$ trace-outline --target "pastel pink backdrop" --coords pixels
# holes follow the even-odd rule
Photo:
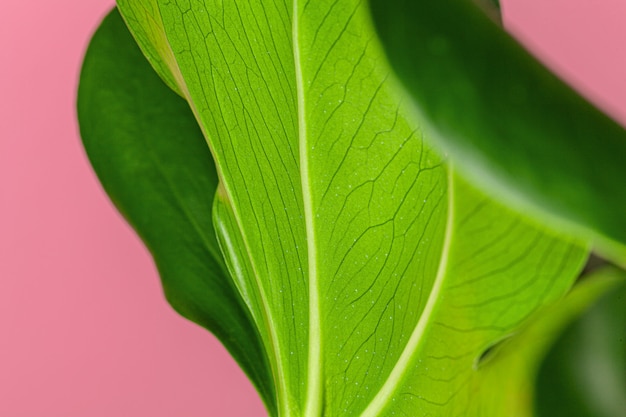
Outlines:
[[[3,4],[0,20],[0,312],[0,417],[109,417],[113,416],[188,417],[212,416],[231,417],[253,417],[266,415],[252,386],[212,335],[177,316],[165,303],[154,268],[148,254],[105,197],[86,160],[77,133],[74,106],[77,78],[84,49],[98,22],[113,5],[113,0],[33,0]],[[626,3],[622,0],[504,0],[506,25],[623,123],[626,119]]]

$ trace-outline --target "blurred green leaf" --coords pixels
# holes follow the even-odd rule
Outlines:
[[[593,106],[548,70],[482,12],[473,0],[370,0],[371,12],[391,65],[411,95],[415,113],[432,141],[449,153],[461,172],[500,198],[508,198],[513,205],[531,208],[537,215],[546,216],[548,221],[560,223],[578,236],[593,237],[605,255],[622,264],[626,263],[626,193],[624,187],[626,152],[626,130]]]
[[[477,406],[468,409],[467,415],[487,415],[513,417],[617,417],[623,415],[624,391],[624,323],[625,319],[623,298],[626,281],[626,272],[612,267],[605,267],[592,273],[575,286],[565,298],[536,312],[519,331],[492,348],[477,365],[476,377],[472,383],[475,394],[475,404],[482,404],[482,409]],[[561,336],[565,329],[582,316],[581,323],[588,323],[598,327],[586,330],[587,347],[581,337]],[[585,386],[584,390],[568,391],[573,369],[591,371],[580,374],[573,379],[586,380],[578,388]],[[598,394],[604,397],[604,404],[591,404],[590,399]],[[602,413],[603,409],[612,408],[613,414]],[[590,375],[602,377],[596,381],[589,380]],[[535,396],[539,406],[535,412]],[[594,407],[580,407],[585,403]],[[558,339],[557,348],[551,348]],[[599,311],[603,312],[603,317],[598,316]],[[587,309],[595,304],[592,310]]]
[[[272,414],[275,408],[273,383],[258,333],[228,273],[216,239],[211,219],[212,207],[218,180],[210,152],[188,105],[162,82],[144,58],[118,13],[115,9],[103,22],[91,41],[82,70],[78,95],[78,112],[81,133],[88,156],[103,186],[117,207],[140,235],[152,254],[159,271],[168,301],[182,315],[210,330],[218,337],[254,382]]]
[[[539,372],[535,392],[536,397],[537,417],[623,417],[626,413],[626,284],[623,284],[605,296],[590,310],[568,328],[548,354]]]

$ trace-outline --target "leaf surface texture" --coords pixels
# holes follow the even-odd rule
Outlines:
[[[163,28],[157,38],[166,40],[177,65],[152,64],[165,79],[161,67],[176,68],[176,89],[185,96],[210,148],[220,178],[212,213],[220,249],[235,287],[261,339],[276,389],[277,414],[285,416],[461,415],[471,398],[476,359],[492,344],[514,331],[533,311],[565,294],[583,262],[585,249],[497,203],[470,186],[424,141],[421,125],[386,64],[363,1],[185,1],[157,1],[159,24],[143,23],[134,10],[156,4],[148,1],[119,1],[122,14],[132,13],[141,31]],[[148,56],[156,47],[148,37],[135,36]]]

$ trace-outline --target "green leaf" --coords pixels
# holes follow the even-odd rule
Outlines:
[[[563,392],[563,387],[570,383],[572,375],[568,370],[579,369],[583,363],[569,363],[567,367],[561,367],[565,351],[582,353],[587,360],[597,363],[604,361],[604,367],[612,368],[613,377],[623,378],[624,339],[618,340],[620,330],[623,336],[624,327],[613,327],[617,332],[598,339],[608,341],[614,352],[606,356],[606,350],[586,350],[580,347],[581,338],[574,340],[568,335],[561,336],[564,330],[583,315],[582,321],[592,320],[598,309],[607,310],[606,295],[610,294],[614,300],[616,287],[624,289],[625,273],[612,267],[606,267],[592,273],[579,282],[565,298],[535,313],[516,334],[497,345],[486,354],[478,365],[478,371],[471,383],[474,390],[473,408],[468,409],[466,415],[486,415],[520,417],[546,416],[591,417],[604,417],[596,407],[591,414],[581,414],[580,399],[588,398],[599,390],[580,390],[573,396]],[[611,378],[611,369],[602,389],[610,396],[621,388]],[[618,321],[615,317],[603,317],[595,322],[601,329]],[[621,306],[607,306],[620,318],[619,311],[625,309]],[[614,409],[624,397],[613,395],[612,402]],[[621,414],[607,414],[606,417],[616,417]],[[591,311],[586,312],[592,304],[597,304]],[[618,359],[620,353],[622,368]],[[553,346],[557,339],[556,351]],[[478,408],[477,404],[482,404],[483,408]],[[588,337],[594,333],[587,332]]]
[[[625,281],[626,273],[620,272],[622,285],[603,297],[600,302],[571,326],[567,330],[550,351],[539,372],[536,390],[537,417],[622,417],[626,409],[626,288]]]
[[[579,95],[543,66],[469,0],[424,0],[420,1],[370,0],[371,12],[391,65],[411,95],[412,103],[430,138],[448,152],[461,170],[475,182],[511,199],[514,204],[526,206],[554,221],[565,221],[573,234],[596,237],[605,254],[621,264],[626,263],[626,195],[623,191],[624,165],[626,158],[626,131]]]
[[[403,415],[502,416],[499,409],[492,409],[492,395],[486,395],[478,401],[477,392],[498,392],[501,382],[488,379],[477,365],[482,357],[497,343],[513,334],[533,312],[551,304],[567,290],[581,265],[582,250],[561,240],[548,231],[534,226],[521,215],[510,211],[455,177],[451,200],[452,206],[448,219],[448,230],[435,286],[428,297],[438,296],[432,310],[422,314],[418,326],[427,318],[429,328],[423,333],[411,352],[413,356],[403,367],[403,375],[398,375],[396,391],[385,399],[387,408],[378,407],[376,397],[365,416],[398,414]]]
[[[491,200],[458,177],[445,161],[425,144],[421,129],[385,64],[364,4],[355,0],[307,2],[262,1],[179,1],[156,1],[163,31],[157,38],[166,39],[180,72],[179,91],[183,91],[213,153],[220,182],[213,207],[214,223],[230,275],[256,327],[267,355],[276,389],[277,414],[283,416],[461,415],[472,401],[471,382],[477,360],[487,348],[511,333],[534,311],[565,294],[581,267],[587,252],[580,243],[570,241]],[[122,13],[153,1],[119,2]],[[143,32],[154,23],[137,21]],[[154,45],[140,45],[148,52]]]
[[[212,331],[224,344],[254,382],[272,413],[275,409],[273,383],[259,336],[239,295],[232,283],[216,241],[210,214],[217,182],[215,167],[205,141],[186,103],[163,84],[140,52],[116,10],[107,16],[91,41],[82,70],[78,95],[78,113],[84,145],[94,169],[108,194],[151,251],[161,276],[167,299],[180,314]]]

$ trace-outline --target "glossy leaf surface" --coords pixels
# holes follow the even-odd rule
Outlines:
[[[425,130],[475,182],[497,191],[498,195],[512,197],[515,204],[522,203],[541,213],[547,213],[551,220],[565,219],[574,233],[596,236],[602,249],[618,263],[626,263],[626,193],[623,186],[626,155],[626,131],[566,85],[529,54],[470,0],[391,0],[370,0],[372,15],[392,66],[411,96],[415,110],[423,121]]]
[[[211,217],[213,198],[217,184],[217,177],[209,150],[186,102],[171,91],[154,72],[131,37],[118,12],[114,10],[103,22],[90,44],[82,70],[78,101],[80,128],[85,148],[92,164],[105,189],[118,208],[139,234],[150,250],[160,273],[167,299],[180,314],[212,331],[224,344],[255,383],[271,410],[274,406],[273,384],[258,334],[228,273],[217,243]]]
[[[231,278],[260,336],[276,389],[277,414],[284,416],[462,415],[472,400],[476,361],[489,346],[514,331],[533,311],[565,294],[583,263],[586,250],[486,197],[463,181],[423,140],[421,129],[384,62],[364,4],[357,1],[277,2],[119,1],[119,6],[134,32],[148,32],[158,26],[164,33],[136,37],[142,47],[164,79],[166,66],[197,119],[214,157],[220,182],[213,205],[213,221]],[[161,48],[150,39],[166,40],[176,65],[152,51]],[[170,149],[172,166],[185,166],[176,149]],[[143,21],[137,10],[155,6],[159,9]]]

